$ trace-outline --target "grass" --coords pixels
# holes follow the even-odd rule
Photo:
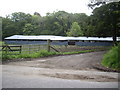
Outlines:
[[[105,54],[101,63],[103,66],[113,69],[118,70],[120,70],[120,44],[119,42],[118,46],[112,47],[110,51],[109,49],[109,52]]]
[[[83,51],[71,52],[64,52],[61,54],[66,55],[77,54],[84,53],[93,52],[97,50],[85,50]]]
[[[24,58],[32,58],[45,57],[55,55],[58,53],[54,52],[49,52],[45,50],[41,50],[41,51],[30,54],[26,53],[27,54],[23,54],[11,55],[7,55],[3,54],[2,58],[3,60],[7,59],[11,59]]]
[[[74,52],[62,52],[64,53],[58,52],[49,52],[45,50],[41,50],[41,51],[35,53],[29,54],[28,53],[26,54],[12,55],[7,55],[3,54],[2,58],[3,60],[12,59],[25,58],[36,58],[45,57],[57,55],[68,55],[75,54],[86,53],[96,51],[94,50],[87,50]]]
[[[2,41],[0,41],[0,46],[4,45],[5,43]]]

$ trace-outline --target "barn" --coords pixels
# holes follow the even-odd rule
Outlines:
[[[4,40],[6,44],[9,44],[22,45],[27,44],[32,45],[36,44],[34,45],[44,45],[48,43],[48,41],[50,41],[51,45],[71,45],[86,46],[108,46],[113,45],[113,41],[112,37],[69,37],[61,36],[47,35],[31,36],[33,35],[29,36],[23,35],[12,35],[14,36],[6,37]],[[117,37],[117,41],[119,42],[120,41],[120,37]]]

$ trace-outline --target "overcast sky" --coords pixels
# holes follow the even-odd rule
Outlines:
[[[54,11],[63,10],[70,13],[87,13],[85,14],[90,15],[92,11],[89,7],[88,9],[87,3],[88,5],[89,0],[1,0],[0,3],[1,3],[0,7],[1,11],[0,12],[0,16],[5,16],[12,13],[17,12],[21,12],[33,14],[34,12],[38,12],[39,13],[43,16],[45,16],[47,12],[52,13]]]

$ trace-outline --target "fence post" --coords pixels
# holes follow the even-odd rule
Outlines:
[[[6,58],[7,58],[8,52],[8,48],[6,43],[5,46],[5,55],[4,53],[5,57]]]
[[[30,50],[30,45],[28,45],[29,53],[30,54],[31,53]]]
[[[47,42],[47,51],[50,52],[50,39],[48,39]]]
[[[22,46],[20,46],[20,53],[21,55],[22,47]]]

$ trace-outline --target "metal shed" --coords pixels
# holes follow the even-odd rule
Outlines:
[[[46,35],[33,36],[19,35],[12,35],[14,36],[6,37],[5,39],[5,43],[8,44],[17,44],[21,45],[28,44],[37,44],[42,45],[47,44],[47,41],[50,40],[52,45],[73,45],[88,46],[102,46],[100,45],[104,46],[108,46],[113,44],[112,40],[113,41],[112,37],[68,37],[62,36]],[[120,41],[120,37],[117,37],[117,41]]]

